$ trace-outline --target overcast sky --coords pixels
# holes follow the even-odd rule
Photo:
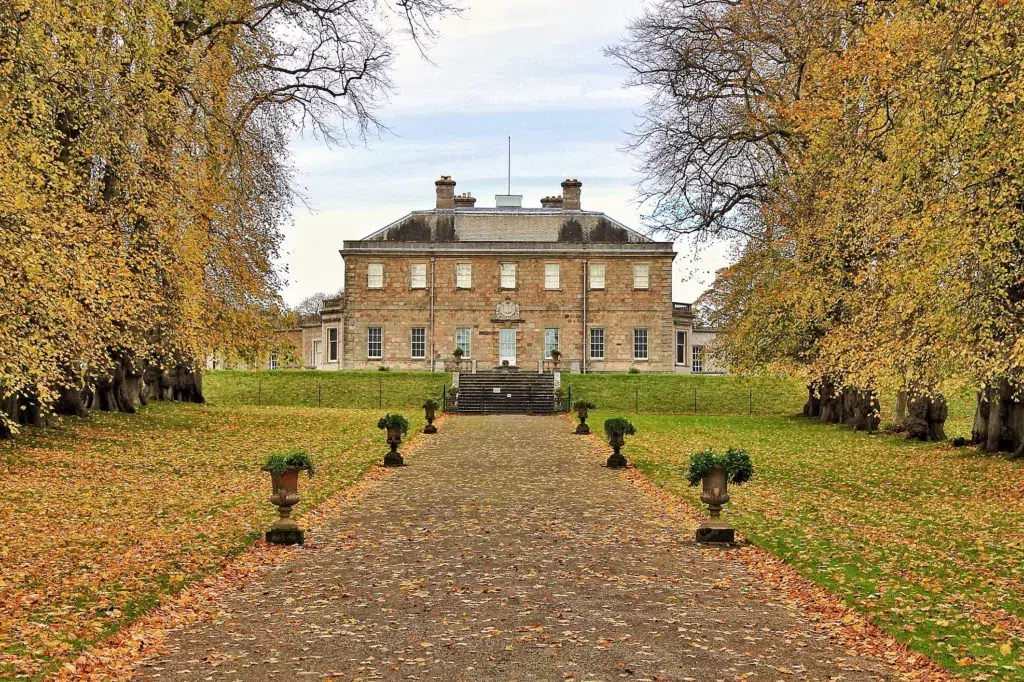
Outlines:
[[[643,209],[635,201],[638,159],[623,150],[645,99],[641,91],[622,88],[626,73],[601,53],[604,47],[622,38],[629,20],[640,12],[641,0],[465,0],[466,12],[441,24],[439,41],[429,53],[432,64],[422,59],[414,47],[402,42],[393,77],[398,90],[380,114],[391,133],[356,147],[328,147],[318,140],[297,138],[292,143],[298,179],[310,206],[296,206],[294,225],[287,229],[283,254],[288,283],[283,294],[290,305],[317,291],[334,292],[343,285],[343,262],[338,252],[344,239],[358,239],[413,210],[434,207],[434,180],[442,174],[453,176],[458,193],[468,191],[478,198],[477,206],[494,206],[494,195],[506,191],[507,137],[512,136],[512,193],[524,194],[523,206],[538,206],[541,196],[561,193],[560,182],[570,176],[583,181],[583,208],[602,211],[641,230]],[[715,269],[725,264],[723,248],[704,249],[696,256],[690,244],[679,244],[675,267],[674,301],[693,301],[710,282]]]

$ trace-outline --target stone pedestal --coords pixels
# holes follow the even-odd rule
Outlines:
[[[271,544],[284,545],[300,545],[304,544],[304,531],[299,528],[272,528],[265,533],[266,541]]]
[[[735,530],[727,527],[714,527],[702,526],[697,529],[696,534],[696,541],[699,543],[735,543]]]

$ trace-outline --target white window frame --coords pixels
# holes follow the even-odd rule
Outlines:
[[[323,365],[323,342],[319,339],[313,339],[311,351],[312,356],[311,360],[314,367],[319,367]]]
[[[426,359],[426,327],[412,327],[410,330],[410,355],[411,359],[418,360]],[[422,354],[418,355],[416,353],[416,345],[417,347],[416,334],[417,331],[421,332],[422,336]]]
[[[633,343],[633,359],[636,361],[649,361],[649,330],[646,328],[634,328]],[[640,354],[641,349],[643,354]]]
[[[517,262],[501,262],[499,265],[499,284],[501,289],[517,289]],[[511,284],[506,283],[511,280]]]
[[[592,290],[605,290],[606,274],[606,263],[592,263],[589,267],[589,288]],[[598,271],[601,275],[597,275]]]
[[[367,267],[367,289],[380,289],[384,288],[384,263],[369,263]]]
[[[456,263],[456,289],[472,289],[472,263]]]
[[[646,263],[636,263],[633,267],[634,271],[633,284],[633,289],[646,290],[650,288],[650,264]]]
[[[544,333],[544,359],[548,360],[552,359],[551,350],[560,350],[560,328],[545,328]],[[552,346],[549,342],[549,332],[554,332],[554,343]]]
[[[338,327],[329,327],[327,330],[328,363],[338,362],[340,342],[340,333]],[[332,331],[334,336],[333,340],[331,339]]]
[[[270,355],[269,362],[269,368],[271,371],[279,369],[279,356],[277,351],[272,351]]]
[[[677,329],[675,332],[675,338],[674,357],[676,366],[686,366],[687,352],[687,332],[682,330]],[[683,338],[683,344],[682,342],[683,351],[682,356],[683,358],[683,362],[679,362],[679,338],[681,334]]]
[[[427,263],[412,263],[410,266],[410,289],[427,289]],[[417,274],[420,269],[421,273]]]
[[[455,343],[456,347],[462,348],[463,352],[462,359],[469,359],[472,354],[472,327],[457,327],[455,331]],[[460,342],[459,336],[461,332],[465,332],[465,343]]]
[[[383,359],[383,328],[379,326],[374,326],[372,327],[367,327],[367,358],[376,360]],[[379,354],[375,355],[372,354],[372,337],[375,330],[379,337],[378,343],[379,347]]]
[[[590,360],[602,361],[605,359],[606,343],[606,337],[604,328],[590,328],[588,338],[588,355]],[[600,338],[600,355],[595,355],[595,332]]]
[[[691,348],[691,373],[704,373],[704,345],[693,345]]]
[[[544,263],[544,286],[546,290],[556,290],[560,289],[560,263]]]

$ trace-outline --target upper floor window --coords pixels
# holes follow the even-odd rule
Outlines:
[[[375,288],[383,288],[384,284],[384,267],[383,263],[368,263],[367,280],[367,287],[372,289]]]
[[[371,359],[378,359],[382,358],[382,327],[367,327],[367,357]]]
[[[648,330],[645,328],[634,329],[634,360],[648,360]]]
[[[426,288],[427,284],[427,265],[424,263],[412,263],[410,271],[410,284],[411,288]]]
[[[468,289],[472,287],[472,263],[458,263],[456,266],[456,287],[460,289]]]
[[[546,263],[544,267],[545,283],[545,289],[560,289],[560,267],[558,263]]]
[[[500,285],[502,289],[514,289],[517,285],[517,279],[516,277],[517,263],[500,263]]]
[[[589,269],[590,277],[590,289],[605,289],[605,263],[595,263],[590,265]]]
[[[649,264],[634,264],[634,289],[649,289],[649,284],[650,268]]]

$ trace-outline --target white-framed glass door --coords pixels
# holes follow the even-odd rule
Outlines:
[[[499,334],[499,365],[507,361],[510,366],[516,365],[516,329],[500,329]]]
[[[313,366],[317,368],[322,367],[323,363],[322,340],[313,340]]]

